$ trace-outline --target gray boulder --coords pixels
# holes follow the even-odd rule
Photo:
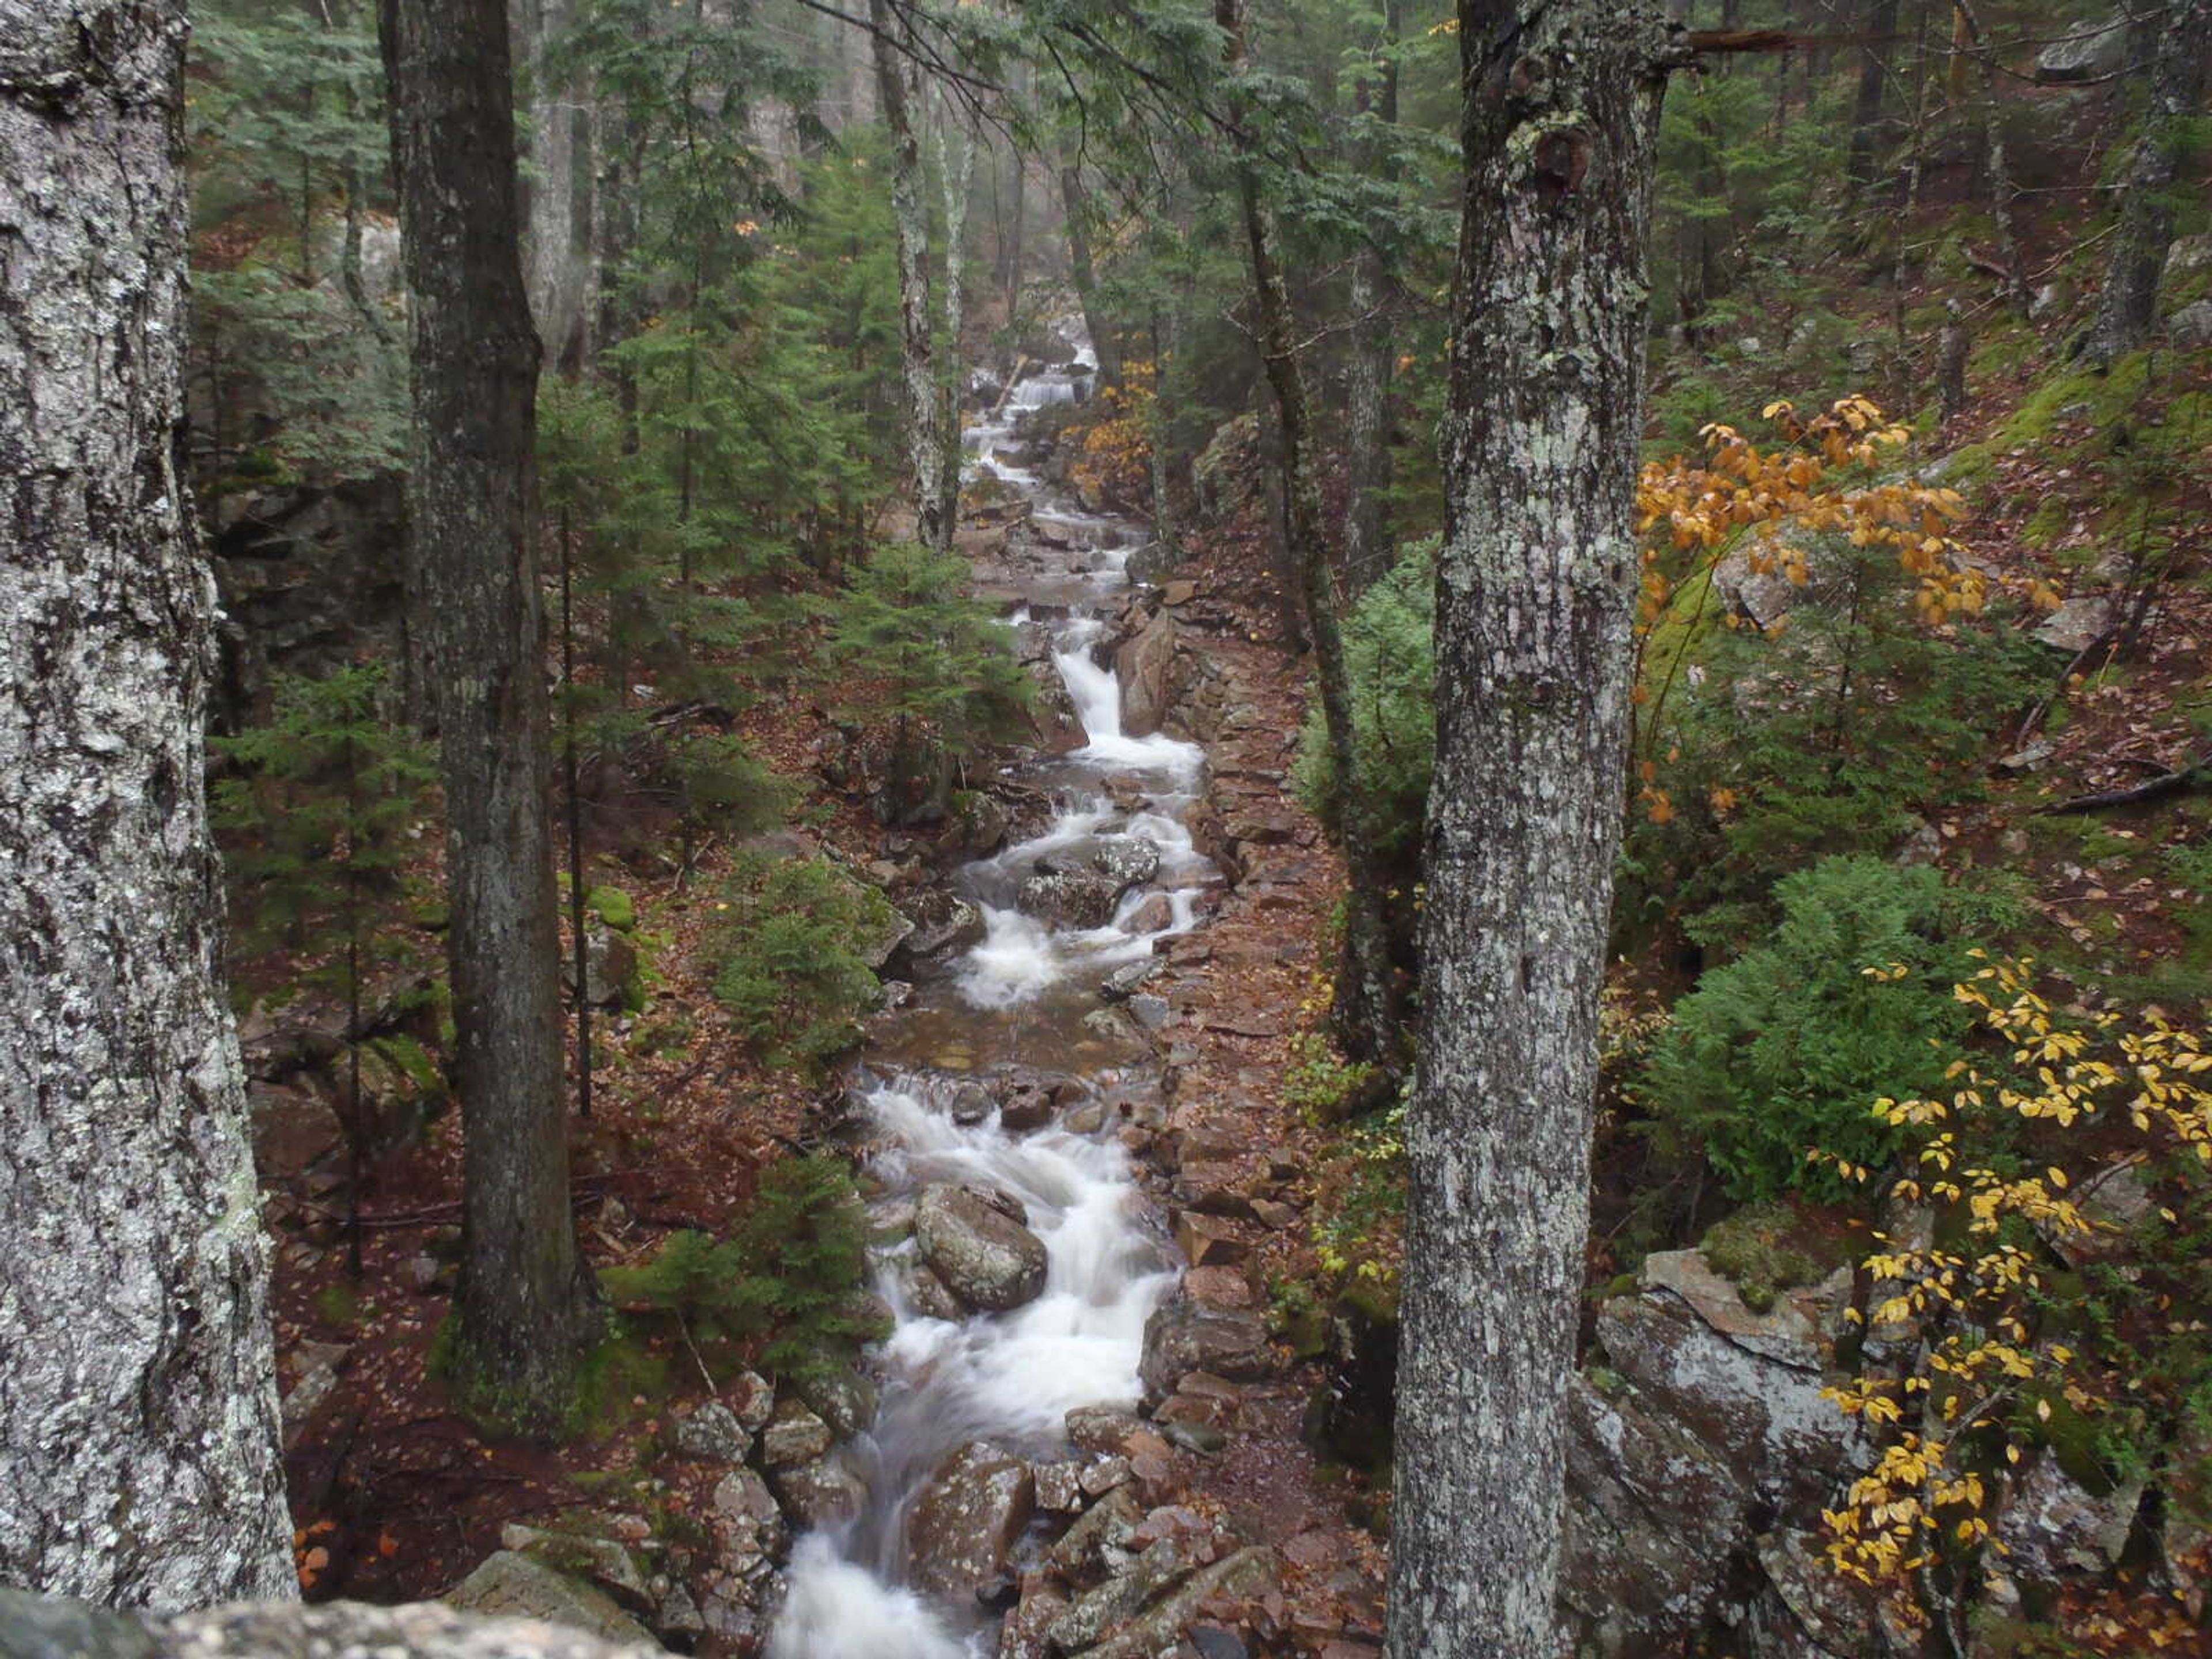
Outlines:
[[[939,1184],[926,1188],[919,1196],[915,1214],[915,1240],[922,1261],[963,1304],[979,1310],[1004,1312],[1034,1299],[1043,1290],[1048,1266],[1045,1245],[1024,1224],[1026,1217],[1012,1200],[971,1188]]]
[[[457,1612],[537,1620],[579,1631],[605,1642],[656,1651],[659,1644],[605,1592],[516,1551],[503,1550],[488,1558],[443,1600]]]
[[[2124,66],[2129,25],[2125,12],[2100,20],[2091,20],[2075,25],[2064,36],[2044,48],[2035,61],[2035,80],[2048,84],[2068,84],[2098,80],[2114,74]]]
[[[1161,851],[1156,842],[1140,836],[1103,841],[1093,854],[1091,863],[1095,870],[1118,881],[1124,890],[1150,880],[1158,873],[1161,862]]]
[[[1146,1326],[1140,1374],[1149,1396],[1158,1398],[1173,1393],[1185,1375],[1202,1370],[1231,1381],[1257,1381],[1273,1376],[1279,1365],[1264,1316],[1248,1310],[1207,1306],[1180,1293],[1152,1313]]]
[[[1063,865],[1047,864],[1023,880],[1016,896],[1020,909],[1052,927],[1066,929],[1086,929],[1102,927],[1110,921],[1123,884],[1110,876]]]
[[[957,1450],[939,1466],[915,1505],[908,1520],[909,1564],[914,1584],[929,1593],[969,1600],[1006,1572],[1012,1549],[1035,1512],[1035,1485],[1029,1466],[1014,1455],[988,1442],[975,1442]]]

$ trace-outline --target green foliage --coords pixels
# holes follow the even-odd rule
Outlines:
[[[1856,1196],[1828,1161],[1808,1162],[1814,1149],[1856,1166],[1880,1167],[1897,1148],[1896,1131],[1869,1112],[1873,1100],[1936,1090],[1954,1043],[1970,1022],[1950,994],[1953,984],[1970,972],[1967,940],[1996,921],[1984,905],[1945,887],[1936,872],[1864,857],[1835,857],[1784,879],[1775,890],[1783,920],[1771,937],[1726,966],[1709,972],[1676,1006],[1673,1024],[1654,1046],[1640,1091],[1662,1126],[1699,1145],[1731,1195],[1748,1202],[1770,1200],[1793,1190],[1827,1200]]]
[[[411,897],[405,869],[415,850],[434,770],[426,744],[385,714],[386,672],[379,665],[363,665],[319,679],[285,675],[276,681],[271,722],[210,744],[234,768],[212,790],[212,819],[225,842],[240,941],[256,950],[286,944],[319,955],[350,939],[374,957],[397,950],[392,936]]]
[[[196,222],[192,318],[196,426],[213,447],[213,472],[229,482],[353,477],[401,465],[406,449],[406,380],[397,318],[386,308],[364,270],[363,239],[373,234],[386,254],[380,285],[389,289],[390,222],[371,216],[366,194],[385,177],[387,139],[381,100],[383,76],[372,21],[341,8],[300,9],[256,0],[220,0],[195,12],[188,145]]]
[[[1615,926],[1626,931],[1674,919],[1700,945],[1725,954],[1742,948],[1771,924],[1776,880],[1824,855],[1892,853],[1917,823],[1984,794],[1984,762],[1993,738],[2045,686],[2050,664],[2008,612],[1959,618],[1939,630],[1921,626],[1910,610],[1914,583],[1890,554],[1832,544],[1814,563],[1814,578],[1778,631],[1717,627],[1719,593],[1704,584],[1687,585],[1645,647],[1638,756],[1650,757],[1672,810],[1632,815],[1624,848]]]
[[[846,1164],[833,1157],[785,1158],[765,1168],[742,1221],[726,1240],[691,1230],[672,1234],[652,1259],[636,1267],[605,1269],[602,1287],[617,1307],[670,1315],[681,1322],[690,1340],[708,1353],[724,1344],[752,1349],[756,1363],[774,1377],[798,1379],[833,1375],[848,1364],[861,1345],[885,1335],[879,1316],[860,1294],[866,1267],[866,1217]]]
[[[1409,871],[1418,863],[1419,839],[1433,761],[1434,589],[1437,543],[1432,538],[1406,547],[1394,568],[1364,593],[1344,626],[1345,644],[1353,706],[1353,726],[1369,795],[1360,806],[1370,842],[1386,861]],[[1340,805],[1335,798],[1327,732],[1317,706],[1309,711],[1291,778],[1298,795],[1334,833],[1340,833]]]
[[[842,677],[848,713],[894,726],[898,773],[907,780],[920,776],[922,756],[933,750],[956,760],[969,757],[984,742],[1012,734],[1030,699],[1030,683],[1015,656],[1012,635],[990,605],[966,595],[972,572],[966,560],[910,543],[877,548],[866,563],[849,570],[844,589],[825,610],[830,623],[829,659]]]
[[[1281,1092],[1283,1102],[1316,1121],[1328,1121],[1341,1116],[1348,1103],[1358,1097],[1376,1074],[1376,1067],[1368,1061],[1347,1062],[1337,1052],[1322,1032],[1310,1030],[1293,1033],[1288,1040],[1289,1062],[1285,1070]]]
[[[858,942],[883,937],[891,923],[890,908],[882,895],[820,859],[778,859],[750,853],[741,859],[723,891],[708,945],[715,997],[730,1011],[738,1028],[771,1065],[817,1065],[849,1048],[859,1037],[858,1019],[878,994],[878,981],[854,949]]]

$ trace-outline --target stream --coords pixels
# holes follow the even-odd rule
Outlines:
[[[1018,380],[992,418],[967,430],[972,466],[1027,501],[1043,559],[1013,570],[1014,626],[1047,630],[1049,653],[1082,724],[1083,744],[1009,769],[1012,781],[1049,796],[1054,811],[1042,831],[953,872],[951,886],[981,913],[984,936],[934,976],[917,978],[913,1002],[878,1026],[853,1084],[874,1127],[873,1210],[883,1219],[910,1212],[915,1194],[934,1182],[996,1189],[1018,1200],[1048,1256],[1043,1292],[1012,1312],[940,1318],[918,1309],[908,1293],[913,1240],[876,1252],[874,1286],[895,1311],[895,1328],[879,1352],[881,1400],[876,1421],[840,1454],[869,1490],[866,1509],[848,1526],[806,1534],[793,1550],[787,1600],[769,1650],[771,1659],[963,1659],[995,1651],[995,1617],[979,1606],[930,1598],[908,1585],[909,1515],[937,1467],[957,1448],[982,1438],[1021,1456],[1066,1455],[1065,1413],[1081,1405],[1134,1403],[1146,1320],[1176,1283],[1180,1261],[1139,1189],[1117,1132],[1117,1102],[1158,1092],[1157,1062],[1126,1018],[1099,1019],[1099,985],[1117,969],[1152,956],[1155,940],[1192,927],[1200,895],[1220,877],[1193,845],[1183,819],[1200,795],[1206,756],[1197,745],[1162,735],[1125,735],[1120,681],[1097,658],[1109,600],[1127,586],[1127,561],[1144,537],[1127,521],[1087,513],[998,451],[1018,445],[1025,415],[1078,397],[1076,376],[1064,368]],[[1041,1127],[1018,1133],[975,1107],[974,1075],[1015,1066],[1075,1078],[1079,1092]],[[1100,926],[1048,925],[1017,902],[1025,879],[1072,869],[1135,879]],[[1079,366],[1094,363],[1079,337],[1069,343]]]

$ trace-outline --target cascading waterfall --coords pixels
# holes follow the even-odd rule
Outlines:
[[[980,1608],[934,1605],[904,1585],[908,1511],[945,1455],[979,1437],[1036,1456],[1060,1451],[1070,1408],[1135,1400],[1145,1322],[1176,1280],[1174,1254],[1149,1224],[1124,1151],[1108,1124],[1082,1132],[1058,1125],[1018,1135],[990,1120],[963,1126],[951,1115],[957,1071],[886,1066],[858,1079],[885,1150],[871,1167],[889,1207],[935,1181],[994,1188],[1019,1198],[1048,1256],[1043,1293],[1011,1313],[945,1320],[915,1309],[904,1291],[912,1241],[878,1255],[876,1286],[895,1311],[895,1330],[881,1349],[882,1395],[875,1425],[842,1453],[869,1485],[867,1510],[846,1528],[804,1537],[792,1556],[788,1595],[769,1651],[772,1659],[945,1659],[990,1651],[991,1634]],[[1053,793],[1059,810],[1041,834],[956,873],[955,885],[979,906],[987,930],[942,986],[922,986],[921,1001],[939,1029],[953,1023],[994,1045],[992,1060],[1068,1071],[1069,1025],[1113,969],[1152,954],[1155,940],[1192,927],[1197,893],[1212,873],[1182,822],[1199,790],[1205,756],[1196,745],[1164,736],[1125,737],[1119,679],[1094,653],[1105,629],[1098,604],[1125,582],[1131,527],[1050,498],[1036,474],[996,459],[1024,413],[1077,398],[1077,376],[1063,369],[1020,380],[1006,398],[1001,422],[969,428],[975,466],[1032,500],[1034,520],[1069,547],[1066,567],[1038,581],[1064,600],[1073,582],[1080,594],[1054,628],[1051,654],[1086,734],[1083,747],[1029,768],[1027,780]],[[1111,921],[1096,928],[1054,928],[1018,908],[1020,884],[1048,858],[1111,855],[1115,848],[1158,860],[1154,877],[1123,896]],[[1076,362],[1093,362],[1078,340]]]

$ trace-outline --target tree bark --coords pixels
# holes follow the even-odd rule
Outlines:
[[[522,188],[526,280],[538,332],[556,360],[575,361],[580,355],[589,248],[579,237],[578,154],[590,147],[577,143],[580,116],[572,89],[552,73],[547,51],[570,25],[572,0],[509,0],[510,27],[530,101],[525,115],[528,142]]]
[[[1654,3],[1461,0],[1466,179],[1443,447],[1448,513],[1437,589],[1437,752],[1425,845],[1424,1036],[1407,1138],[1410,1177],[1398,1391],[1392,1582],[1387,1635],[1389,1659],[1480,1654],[1486,1659],[1556,1659],[1554,1609],[1565,1469],[1562,1394],[1572,1362],[1584,1258],[1599,1006],[1622,802],[1638,559],[1631,527],[1643,394],[1650,189],[1664,74],[1680,39]]]
[[[449,957],[457,1038],[454,1075],[465,1125],[463,1268],[454,1299],[453,1355],[464,1384],[520,1419],[549,1423],[568,1407],[575,1356],[597,1324],[596,1303],[570,1216],[559,1006],[557,906],[547,810],[550,765],[541,596],[534,538],[534,401],[539,350],[521,277],[507,21],[503,0],[380,0],[411,307],[415,430],[410,518],[429,607],[448,827]]]
[[[2170,0],[2153,72],[2149,106],[2123,191],[2119,218],[2086,356],[2096,367],[2106,368],[2147,340],[2154,323],[2163,268],[2173,237],[2176,185],[2191,147],[2192,119],[2204,99],[2207,52],[2212,50],[2212,0]]]
[[[940,104],[939,158],[945,220],[945,240],[942,304],[947,347],[954,361],[940,367],[938,388],[938,459],[939,526],[943,546],[949,548],[957,524],[961,466],[963,457],[960,403],[960,352],[965,322],[966,227],[978,143],[973,124],[961,117],[948,95]],[[957,123],[960,130],[956,137],[945,131]]]
[[[1389,271],[1372,234],[1362,243],[1354,261],[1349,299],[1355,328],[1349,367],[1346,468],[1348,489],[1342,562],[1347,605],[1352,603],[1389,568],[1395,550],[1382,498],[1390,483],[1388,408],[1395,342],[1388,305],[1391,289]],[[1371,112],[1376,121],[1389,126],[1398,121],[1398,56],[1401,7],[1398,0],[1387,0],[1383,10],[1383,57],[1376,70]],[[1381,157],[1369,157],[1374,176],[1387,185],[1396,180],[1384,146]],[[1364,108],[1371,94],[1364,82],[1358,95]]]
[[[1323,524],[1310,402],[1297,350],[1295,319],[1279,255],[1278,232],[1248,140],[1239,139],[1236,173],[1250,259],[1261,350],[1279,416],[1286,556],[1300,586],[1329,746],[1348,880],[1344,955],[1337,977],[1333,1024],[1340,1045],[1355,1058],[1394,1060],[1402,1004],[1389,954],[1382,872],[1370,843],[1361,805],[1368,798],[1357,740],[1348,671]],[[1215,0],[1215,20],[1224,35],[1227,66],[1232,76],[1243,64],[1246,0]],[[1231,92],[1231,123],[1244,132],[1245,111]]]
[[[0,0],[0,216],[7,249],[0,303],[0,1580],[96,1601],[179,1608],[233,1598],[293,1595],[263,1238],[235,1031],[220,985],[222,897],[205,813],[203,735],[216,596],[180,470],[186,217],[181,172],[183,5],[141,0]]]
[[[950,548],[955,525],[945,513],[939,401],[933,337],[928,213],[923,193],[923,170],[909,61],[896,42],[899,19],[887,0],[869,0],[878,94],[891,146],[893,203],[900,291],[901,370],[908,461],[915,493],[919,538],[926,545]]]

